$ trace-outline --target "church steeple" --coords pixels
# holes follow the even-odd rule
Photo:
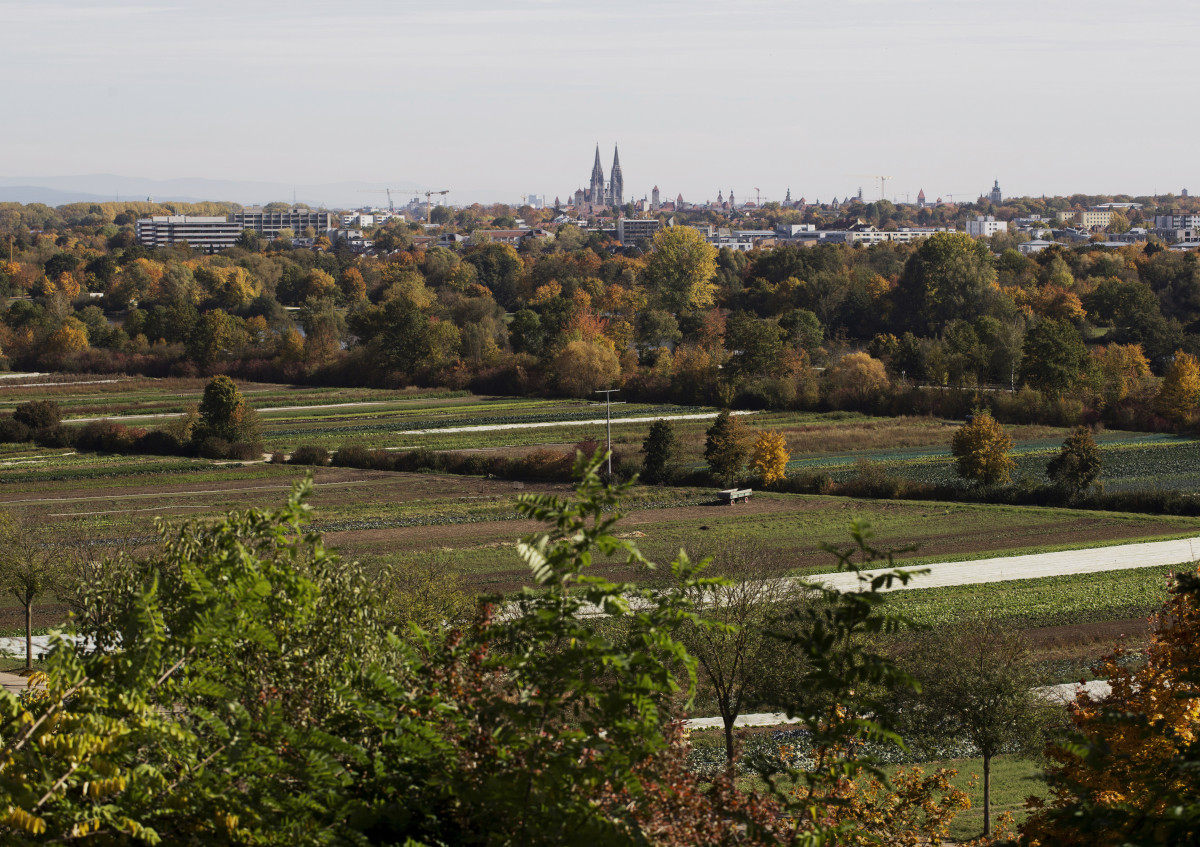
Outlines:
[[[591,176],[588,197],[588,202],[594,205],[604,205],[605,199],[605,182],[599,152],[598,142],[596,146],[594,165]]]
[[[623,178],[617,146],[614,144],[614,156],[610,180],[610,197],[611,205],[616,206],[620,206],[624,205],[623,182]]]

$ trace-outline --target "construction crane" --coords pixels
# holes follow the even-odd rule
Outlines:
[[[858,174],[854,176],[865,177],[873,179],[878,179],[880,182],[880,201],[886,198],[886,180],[894,178],[890,175],[864,174]]]
[[[361,190],[361,193],[372,193],[374,194],[383,193],[387,194],[389,211],[395,214],[395,208],[393,198],[393,194],[390,188],[385,188],[381,189],[375,189]],[[415,189],[410,190],[398,190],[396,194],[410,193],[414,195],[420,193]]]
[[[423,193],[426,197],[427,207],[426,223],[432,223],[431,218],[431,195],[441,195],[443,196],[449,193],[449,190],[442,190],[440,191],[427,191]]]
[[[953,193],[946,193],[945,196],[949,198],[950,203],[954,204],[954,198],[956,195],[960,197],[963,196],[969,196],[976,192],[957,192]]]

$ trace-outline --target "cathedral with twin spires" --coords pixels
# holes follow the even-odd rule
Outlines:
[[[624,205],[624,193],[623,178],[618,151],[615,145],[613,163],[609,181],[606,185],[600,158],[599,147],[597,143],[594,163],[588,189],[578,189],[575,193],[575,207],[589,205],[599,207],[618,207]]]

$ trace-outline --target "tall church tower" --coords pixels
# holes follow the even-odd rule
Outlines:
[[[614,157],[610,179],[610,205],[619,207],[624,205],[623,178],[617,147],[614,144]]]
[[[660,192],[659,188],[656,184],[652,190],[650,207],[651,211],[658,211],[661,205],[660,200]]]
[[[588,194],[588,203],[599,206],[604,205],[605,201],[605,182],[601,163],[599,155],[599,148],[597,143],[596,147],[594,164],[591,176]]]

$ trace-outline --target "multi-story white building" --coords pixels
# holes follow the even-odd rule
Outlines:
[[[215,253],[233,246],[241,235],[243,227],[226,217],[178,216],[155,216],[137,220],[135,226],[137,238],[141,245],[151,248],[164,247],[185,242],[193,248]]]
[[[663,224],[657,219],[633,219],[621,217],[617,221],[617,238],[624,245],[638,242],[643,239],[651,239]]]
[[[907,243],[941,232],[953,231],[943,227],[903,227],[896,230],[880,230],[872,226],[863,225],[852,227],[846,231],[843,240],[847,243],[868,245],[882,243],[888,241]]]
[[[990,237],[1000,232],[1007,232],[1008,224],[1004,221],[997,221],[994,216],[979,216],[966,222],[966,233],[974,238]]]
[[[239,230],[252,229],[262,235],[274,239],[282,229],[290,229],[294,233],[299,235],[311,226],[317,233],[336,228],[340,223],[332,212],[292,208],[280,211],[266,211],[261,207],[248,207],[233,214],[229,219],[239,225]]]

